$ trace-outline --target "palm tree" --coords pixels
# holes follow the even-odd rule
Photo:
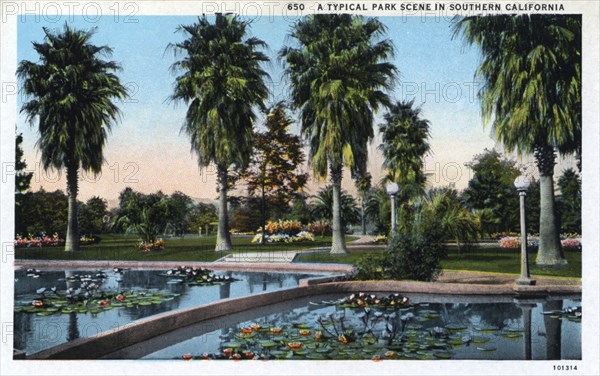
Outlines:
[[[320,190],[317,195],[313,196],[313,208],[312,213],[313,217],[323,221],[332,218],[333,202],[333,189],[332,185],[328,185],[328,186]],[[356,201],[351,195],[342,190],[340,200],[341,217],[343,229],[346,225],[359,223],[360,218],[360,213],[357,206]]]
[[[326,179],[329,170],[333,193],[332,228],[332,254],[344,254],[348,252],[345,244],[341,213],[341,192],[342,170],[344,166],[356,171],[364,171],[367,160],[367,143],[373,138],[373,113],[382,105],[387,106],[389,97],[381,90],[390,90],[394,80],[396,69],[393,64],[387,62],[393,54],[393,46],[390,40],[381,39],[386,29],[384,25],[376,19],[341,14],[337,15],[313,15],[300,20],[293,26],[290,36],[296,42],[296,46],[282,48],[278,54],[287,64],[285,72],[291,81],[291,98],[293,106],[300,111],[302,131],[310,143],[309,161],[317,178]]]
[[[112,49],[107,46],[98,46],[91,44],[90,40],[97,29],[86,31],[72,29],[65,23],[63,31],[59,33],[43,28],[45,34],[44,43],[33,42],[33,48],[40,56],[40,61],[36,63],[26,60],[20,62],[17,71],[18,78],[23,80],[23,92],[32,99],[22,105],[21,112],[27,114],[27,119],[31,124],[37,117],[39,136],[37,145],[41,151],[41,160],[45,170],[66,168],[68,203],[68,221],[65,247],[65,251],[79,251],[78,208],[77,198],[78,190],[78,168],[96,174],[100,172],[104,160],[103,153],[107,135],[112,125],[119,117],[119,110],[113,100],[127,97],[126,90],[114,72],[120,70],[120,66],[115,62],[101,59],[112,55]]]
[[[372,178],[371,173],[365,172],[355,178],[355,185],[358,191],[360,199],[361,207],[361,220],[362,234],[365,235],[367,234],[366,225],[366,214],[365,210],[368,194],[371,189],[371,182]]]
[[[253,125],[256,116],[254,106],[264,108],[264,101],[268,95],[268,90],[263,80],[269,75],[261,68],[261,64],[269,61],[268,57],[257,49],[267,47],[264,42],[256,38],[246,38],[248,23],[240,20],[236,16],[217,14],[213,25],[205,15],[192,25],[182,25],[176,30],[187,36],[183,42],[169,45],[176,55],[183,54],[183,58],[172,65],[172,71],[183,72],[176,79],[174,92],[170,98],[175,101],[183,101],[188,107],[184,125],[182,129],[190,138],[192,151],[196,153],[200,167],[203,168],[212,163],[216,165],[219,196],[219,221],[216,248],[217,252],[232,251],[232,246],[229,232],[227,208],[228,172],[231,167],[241,169],[248,165],[252,153],[253,139]]]
[[[382,151],[384,158],[384,167],[387,171],[386,180],[398,183],[401,189],[396,198],[399,203],[398,207],[400,231],[410,228],[411,214],[414,200],[425,193],[426,176],[423,170],[423,159],[430,151],[430,146],[428,142],[430,122],[421,117],[421,107],[414,107],[414,100],[408,101],[396,102],[384,116],[385,123],[379,125],[379,130],[382,137],[382,143],[378,148]]]
[[[522,154],[534,153],[540,176],[540,243],[537,259],[538,266],[553,266],[566,264],[560,244],[558,223],[555,213],[554,185],[553,178],[556,152],[566,155],[575,153],[580,161],[581,145],[581,16],[551,15],[501,15],[500,16],[468,17],[459,19],[454,26],[455,35],[462,33],[468,44],[476,44],[481,48],[482,62],[476,73],[477,77],[482,79],[484,84],[479,93],[485,125],[491,124],[497,139],[503,143],[508,151],[516,151]]]

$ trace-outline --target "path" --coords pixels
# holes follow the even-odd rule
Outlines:
[[[327,252],[331,247],[317,247],[319,248],[314,248],[299,250],[278,250],[259,252],[237,252],[229,254],[217,260],[216,262],[235,263],[291,263],[298,254],[314,253]],[[386,246],[382,245],[373,245],[372,240],[373,236],[362,236],[346,244],[348,248],[360,248],[368,245],[374,248],[382,248]]]

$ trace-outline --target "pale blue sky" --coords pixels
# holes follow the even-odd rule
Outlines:
[[[183,39],[181,34],[174,33],[177,25],[193,23],[197,17],[149,16],[138,16],[138,23],[115,23],[112,17],[104,17],[94,24],[77,17],[71,25],[78,28],[98,27],[92,43],[109,45],[114,51],[111,59],[121,63],[123,70],[117,75],[134,90],[129,102],[120,104],[124,118],[113,130],[106,149],[106,160],[114,169],[105,168],[104,176],[95,184],[82,184],[82,198],[97,194],[112,200],[127,185],[146,192],[162,189],[166,194],[178,189],[194,197],[214,198],[214,177],[209,174],[200,177],[194,158],[189,152],[189,139],[179,134],[185,111],[185,105],[175,106],[167,100],[172,90],[175,76],[168,70],[174,59],[170,51],[165,52],[166,45]],[[412,99],[423,108],[423,116],[431,121],[431,142],[433,153],[426,160],[426,169],[434,174],[431,185],[443,185],[454,181],[459,188],[468,183],[468,173],[462,165],[484,149],[495,145],[487,130],[483,129],[473,76],[479,61],[478,49],[464,46],[462,40],[452,40],[450,21],[439,18],[405,17],[380,17],[381,21],[388,27],[388,37],[392,39],[396,47],[394,62],[400,73],[398,85],[393,95],[397,99]],[[271,22],[265,18],[251,24],[250,34],[263,40],[270,46],[266,52],[273,60],[267,68],[273,81],[271,103],[286,98],[287,88],[281,81],[281,64],[277,59],[277,51],[284,45],[291,23],[280,17]],[[18,59],[38,60],[30,41],[42,41],[43,35],[42,26],[61,29],[64,22],[52,24],[36,21],[32,17],[18,21]],[[18,122],[18,131],[23,133],[27,161],[31,169],[39,158],[35,150],[36,130],[27,126],[22,115]],[[381,156],[376,152],[377,139],[371,149],[370,166],[375,177],[381,177]],[[123,165],[132,162],[140,168],[135,174],[137,182],[126,184],[122,176],[135,170],[130,166],[128,171]],[[41,185],[48,189],[65,188],[62,179],[57,183],[50,183],[43,177],[33,184],[34,189]],[[456,165],[463,169],[457,177]],[[350,189],[351,183],[347,178],[345,184]]]

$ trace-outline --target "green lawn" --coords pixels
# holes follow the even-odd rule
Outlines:
[[[456,248],[449,248],[447,257],[442,260],[442,268],[449,270],[460,270],[503,273],[520,274],[520,252],[516,250],[508,250],[500,248],[476,249],[458,254]],[[581,251],[566,251],[565,253],[568,263],[567,267],[558,269],[540,269],[535,266],[535,261],[536,253],[531,253],[530,258],[531,274],[541,276],[549,276],[581,278]],[[353,264],[362,256],[368,254],[381,254],[384,250],[373,250],[365,249],[352,249],[349,255],[343,256],[333,256],[326,253],[316,253],[300,255],[294,260],[297,262],[336,263],[344,263]]]
[[[102,240],[97,244],[82,246],[82,251],[78,253],[65,253],[62,247],[28,248],[16,249],[16,259],[45,259],[68,260],[128,260],[151,261],[196,261],[211,262],[223,256],[217,256],[214,250],[216,240],[214,236],[200,238],[196,237],[175,238],[165,239],[165,246],[163,250],[147,253],[138,250],[135,246],[138,241],[136,236],[126,236],[110,234],[100,235]],[[314,242],[283,243],[259,245],[251,243],[251,237],[232,237],[234,252],[266,252],[276,250],[285,250],[304,249],[331,245],[331,237],[317,237]],[[353,237],[347,237],[349,242]]]

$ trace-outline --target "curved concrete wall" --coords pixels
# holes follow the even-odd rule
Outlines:
[[[476,297],[491,296],[501,299],[536,297],[542,299],[549,295],[577,295],[581,293],[581,286],[529,286],[525,288],[517,288],[512,285],[489,285],[387,281],[353,281],[351,282],[336,282],[304,286],[292,289],[224,300],[188,309],[171,312],[134,322],[121,328],[106,332],[90,338],[83,338],[28,356],[27,359],[98,359],[126,348],[190,325],[209,320],[225,317],[259,307],[263,307],[292,300],[331,294],[347,294],[358,291],[371,292],[398,292],[404,294],[425,294],[452,295],[455,302],[460,294]]]

